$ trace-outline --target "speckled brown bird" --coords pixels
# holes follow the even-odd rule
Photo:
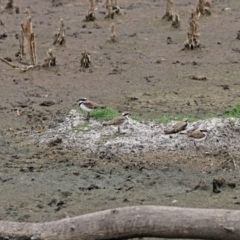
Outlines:
[[[206,139],[208,131],[205,129],[198,129],[196,130],[195,130],[184,133],[182,134],[186,134],[189,137],[193,139],[195,147],[197,148],[196,143],[197,142],[204,141]]]
[[[172,134],[177,133],[186,129],[188,125],[188,120],[186,119],[182,120],[184,121],[180,121],[176,123],[176,124],[169,128],[164,130],[164,133],[167,134]]]
[[[122,114],[122,115],[115,118],[109,121],[103,123],[103,126],[113,125],[118,126],[118,133],[120,133],[120,127],[121,125],[125,125],[128,122],[130,114],[127,112],[123,113]]]

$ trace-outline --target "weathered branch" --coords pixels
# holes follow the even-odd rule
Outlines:
[[[1,57],[0,56],[0,60],[13,68],[17,68],[18,70],[19,67],[13,64]]]
[[[40,223],[20,223],[4,221],[0,221],[0,239],[9,239],[13,240],[26,239],[51,240],[55,239],[62,240],[74,240],[79,239],[83,240],[102,239],[122,239],[138,237],[180,238],[213,239],[223,240],[221,239],[235,240],[240,239],[240,210],[198,209],[157,206],[136,206],[134,207],[128,207],[112,209],[75,217],[52,222]]]

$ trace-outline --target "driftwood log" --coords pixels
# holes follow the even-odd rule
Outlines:
[[[0,240],[6,239],[43,240],[74,240],[79,239],[83,240],[100,239],[124,239],[136,237],[182,238],[201,239],[210,239],[227,240],[240,239],[240,210],[206,209],[181,208],[175,207],[153,206],[134,206],[132,207],[126,207],[107,210],[57,221],[42,223],[21,223],[5,221],[0,221]]]

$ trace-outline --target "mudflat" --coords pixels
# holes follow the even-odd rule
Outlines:
[[[182,50],[187,36],[189,16],[197,1],[175,1],[175,8],[181,17],[181,26],[176,29],[171,26],[171,22],[162,20],[166,10],[166,1],[149,1],[141,0],[133,1],[119,0],[118,3],[122,10],[120,15],[115,15],[113,20],[104,18],[106,12],[103,1],[97,1],[96,20],[92,22],[83,22],[88,8],[88,1],[48,1],[26,0],[18,2],[20,13],[9,13],[4,10],[1,14],[1,20],[4,25],[0,26],[0,56],[16,64],[20,64],[14,56],[19,49],[19,43],[15,36],[20,34],[20,24],[24,21],[24,8],[30,8],[37,46],[38,62],[43,62],[49,48],[54,48],[57,66],[53,67],[36,69],[24,72],[0,62],[0,190],[0,219],[19,221],[49,221],[115,207],[134,205],[160,205],[190,207],[239,209],[240,200],[239,181],[240,158],[238,141],[231,145],[232,133],[236,140],[239,133],[238,125],[229,120],[223,144],[216,141],[218,147],[213,148],[207,143],[201,143],[197,150],[191,142],[187,147],[163,148],[142,153],[134,151],[118,155],[116,150],[113,155],[100,155],[91,150],[91,141],[95,138],[87,137],[89,126],[81,139],[82,130],[74,133],[78,135],[79,146],[66,137],[62,140],[45,143],[42,136],[56,136],[59,132],[53,131],[48,135],[50,129],[61,130],[71,111],[78,110],[77,100],[84,97],[122,112],[128,110],[132,115],[151,120],[159,116],[176,116],[183,115],[202,118],[213,114],[221,119],[225,112],[239,103],[240,85],[239,79],[240,71],[240,40],[238,40],[240,3],[238,0],[212,1],[211,16],[199,16],[199,27],[201,48],[193,50]],[[53,34],[58,28],[61,17],[64,21],[66,29],[66,46],[53,46]],[[81,67],[81,53],[85,50],[91,54],[91,64],[89,68]],[[217,194],[213,192],[213,180],[222,177],[227,181]],[[114,23],[117,37],[117,41],[113,43],[108,42],[112,22]],[[107,129],[114,132],[110,139],[127,137],[115,135],[114,128]],[[97,143],[104,145],[109,139],[108,135]],[[62,135],[67,135],[72,129],[66,128]],[[175,135],[169,135],[167,141],[175,139]],[[138,131],[133,120],[133,131]],[[131,136],[131,125],[126,133]],[[96,125],[96,133],[102,129]],[[3,9],[7,1],[2,1]],[[117,145],[120,153],[122,146]],[[91,118],[90,123],[96,124]]]

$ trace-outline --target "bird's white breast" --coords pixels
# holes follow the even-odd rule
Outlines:
[[[88,112],[92,111],[92,109],[88,108],[84,105],[84,104],[83,102],[80,106],[81,109]]]

